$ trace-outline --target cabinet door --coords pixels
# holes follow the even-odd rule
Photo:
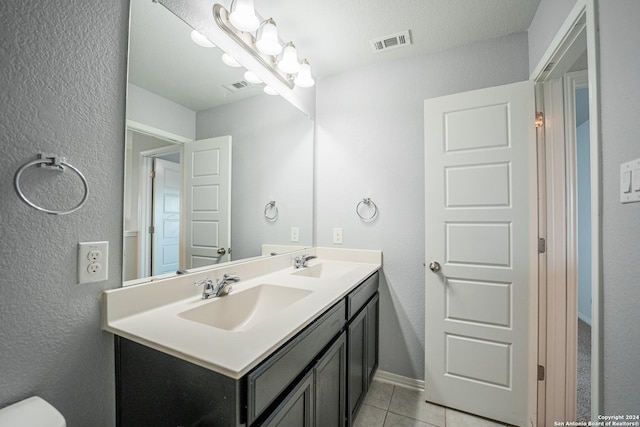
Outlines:
[[[367,317],[367,310],[363,309],[351,322],[348,328],[348,402],[350,425],[355,418],[355,415],[366,392],[367,388],[366,355],[367,351],[366,344],[367,329],[366,325]]]
[[[315,426],[320,427],[344,427],[346,414],[345,410],[346,398],[346,352],[347,348],[346,332],[343,332],[337,340],[318,361],[314,369],[315,373]]]
[[[314,402],[313,371],[310,371],[298,384],[290,394],[286,396],[280,405],[274,411],[265,422],[262,426],[271,427],[312,427],[314,407]]]
[[[366,362],[367,382],[367,386],[371,384],[378,365],[379,343],[379,296],[377,295],[367,304],[367,345]]]

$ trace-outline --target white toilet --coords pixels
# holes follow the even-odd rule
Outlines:
[[[34,396],[21,401],[1,409],[0,410],[0,427],[66,427],[66,422],[64,418],[57,409],[40,397]]]

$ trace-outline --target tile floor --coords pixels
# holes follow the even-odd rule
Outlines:
[[[504,425],[433,404],[425,402],[422,392],[379,381],[374,381],[356,418],[355,427],[486,427],[504,427]]]

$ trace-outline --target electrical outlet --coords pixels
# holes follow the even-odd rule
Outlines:
[[[78,245],[78,283],[80,284],[104,281],[108,279],[108,241],[101,242],[80,242]]]
[[[333,243],[336,244],[342,244],[343,242],[343,235],[342,228],[334,228],[333,231]]]
[[[290,238],[291,242],[299,242],[299,227],[291,227],[291,234]]]

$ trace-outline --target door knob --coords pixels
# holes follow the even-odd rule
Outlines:
[[[226,253],[226,252],[225,248],[219,248],[217,251],[218,254],[221,255],[225,255]]]
[[[439,272],[441,269],[441,267],[439,263],[435,261],[432,261],[429,265],[429,269],[433,272]]]

